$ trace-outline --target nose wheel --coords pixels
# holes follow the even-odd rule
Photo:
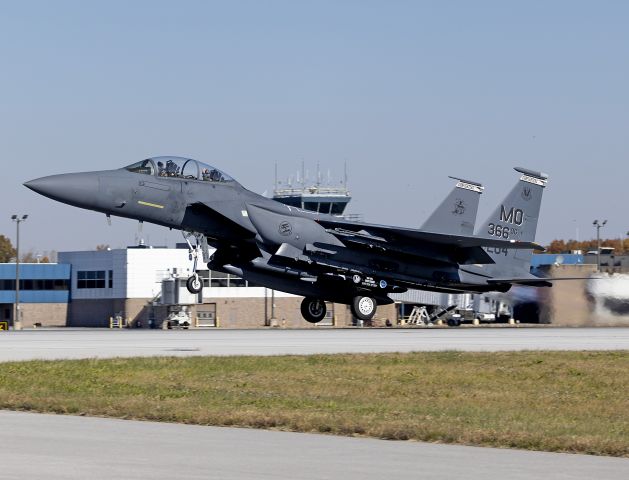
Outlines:
[[[191,276],[187,279],[186,284],[187,288],[190,293],[197,294],[201,292],[203,288],[203,284],[202,280],[197,273]]]

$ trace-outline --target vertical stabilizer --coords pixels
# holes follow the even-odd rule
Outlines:
[[[517,183],[508,195],[498,206],[485,222],[480,225],[476,236],[488,238],[531,242],[535,240],[543,192],[548,180],[548,175],[542,173],[520,168],[515,168],[521,175]],[[493,249],[488,247],[487,251],[496,264],[486,266],[494,277],[515,277],[529,274],[532,250]]]
[[[438,207],[424,223],[421,227],[422,230],[443,233],[459,235],[472,235],[474,230],[479,202],[480,196],[483,190],[483,186],[478,183],[461,179],[454,177],[448,177],[458,181],[454,188]]]

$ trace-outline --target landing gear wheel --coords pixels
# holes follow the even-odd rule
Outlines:
[[[187,279],[186,285],[189,292],[193,294],[197,294],[201,292],[203,287],[203,283],[201,279],[198,274],[194,274]]]
[[[304,319],[310,323],[316,324],[325,318],[326,313],[327,309],[324,301],[316,298],[306,297],[301,304],[301,312]]]
[[[458,327],[461,325],[461,321],[459,319],[453,318],[449,318],[447,321],[448,326],[453,327]]]
[[[377,308],[377,303],[375,299],[371,297],[363,296],[356,296],[353,300],[351,307],[352,312],[355,317],[361,320],[371,320],[374,316],[376,312]]]

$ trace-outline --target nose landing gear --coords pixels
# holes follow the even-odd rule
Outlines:
[[[201,292],[203,288],[203,282],[197,271],[197,266],[199,258],[202,258],[204,262],[208,262],[209,258],[208,245],[205,236],[197,233],[186,232],[182,232],[184,238],[189,247],[189,258],[193,263],[193,274],[186,280],[186,287],[190,293],[197,294]],[[190,237],[194,237],[196,241],[194,247],[190,241]]]

